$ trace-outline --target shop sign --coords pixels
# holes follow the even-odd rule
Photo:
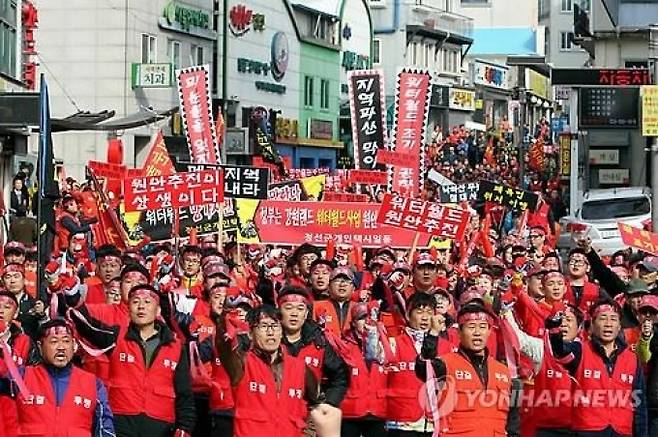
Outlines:
[[[277,142],[281,140],[287,141],[296,141],[298,137],[298,120],[294,119],[276,117],[276,121],[276,130],[275,128]]]
[[[181,3],[175,1],[171,1],[164,7],[163,16],[158,20],[159,27],[178,32],[184,33],[208,39],[216,39],[216,34],[212,29],[212,11],[199,8],[195,6]]]
[[[249,145],[247,139],[247,130],[243,128],[229,128],[226,130],[225,145],[226,155],[244,155],[250,153],[249,149]]]
[[[432,85],[432,91],[430,99],[430,107],[448,107],[449,104],[450,90],[448,86]]]
[[[639,121],[639,88],[611,87],[598,87],[596,88],[581,88],[579,101],[580,105],[579,124],[581,128],[585,127],[594,128],[598,127],[603,128],[634,128],[638,127]]]
[[[642,106],[642,136],[658,136],[658,85],[653,85],[651,86],[644,86],[641,88]]]
[[[244,35],[252,29],[256,31],[265,31],[265,14],[255,13],[243,4],[237,4],[232,7],[229,12],[229,29],[236,38]]]
[[[333,139],[333,122],[331,121],[315,119],[309,119],[309,130],[310,138],[316,139],[329,140]]]
[[[592,86],[638,86],[651,84],[651,79],[649,70],[645,68],[627,69],[553,69],[551,73],[551,81],[552,85],[568,85],[575,86],[579,85]]]
[[[173,86],[173,75],[172,64],[168,63],[151,64],[132,63],[132,88],[168,88]]]
[[[563,178],[569,178],[571,171],[571,135],[567,133],[568,134],[562,134],[559,136],[560,156],[560,173]]]
[[[358,70],[368,69],[369,60],[368,56],[358,54],[354,52],[349,51],[345,51],[343,55],[342,65],[347,71]]]
[[[615,149],[589,149],[589,163],[593,165],[618,165],[620,160],[619,155],[619,150]]]
[[[506,67],[487,63],[480,61],[474,61],[473,66],[473,70],[474,74],[473,79],[475,84],[483,85],[494,88],[506,90],[509,89],[509,69]]]
[[[569,100],[571,96],[571,88],[564,86],[555,86],[554,89],[554,100]]]
[[[449,108],[451,109],[469,111],[475,111],[475,93],[474,91],[458,88],[450,88]]]
[[[621,185],[625,185],[629,183],[629,169],[599,169],[599,184]]]
[[[237,68],[238,72],[243,73],[249,73],[266,76],[270,73],[270,65],[266,62],[262,62],[245,58],[237,58]]]
[[[539,97],[549,100],[551,99],[550,92],[551,91],[549,78],[541,74],[534,71],[535,70],[526,69],[526,85],[529,89],[531,93],[538,97]]]

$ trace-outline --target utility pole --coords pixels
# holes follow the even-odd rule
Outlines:
[[[519,104],[513,113],[514,115],[514,120],[512,120],[514,126],[513,141],[517,143],[518,151],[519,173],[519,183],[522,188],[526,188],[524,185],[525,170],[526,136],[525,122],[526,118],[526,100],[527,98],[526,89],[522,87],[518,87],[518,102]]]
[[[652,228],[655,233],[658,228],[658,208],[656,204],[658,197],[658,137],[652,137],[651,152],[651,180],[652,202]],[[653,62],[653,83],[655,84],[658,79],[658,24],[650,25],[649,40],[649,57]]]

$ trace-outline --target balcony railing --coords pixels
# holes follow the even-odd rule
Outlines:
[[[421,25],[430,29],[440,30],[465,37],[472,38],[473,32],[473,19],[469,17],[450,11],[450,0],[409,0],[405,2],[409,7],[407,24],[414,25]]]

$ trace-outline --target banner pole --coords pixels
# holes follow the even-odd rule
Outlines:
[[[217,204],[218,212],[218,249],[220,253],[224,254],[223,233],[223,203],[219,203]]]
[[[420,235],[420,232],[416,231],[415,234],[412,244],[409,257],[409,261],[407,261],[411,264],[413,264],[413,260],[417,247]]]

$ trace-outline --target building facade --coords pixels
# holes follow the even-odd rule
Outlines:
[[[574,24],[574,6],[577,6],[588,12],[591,8],[591,0],[538,0],[538,14],[539,24],[545,28],[545,49],[546,61],[556,67],[565,68],[580,68],[588,64],[589,54],[579,45],[575,43]]]
[[[475,109],[473,89],[467,84],[467,70],[462,62],[472,43],[473,20],[457,12],[454,0],[418,0],[414,2],[404,2],[397,0],[370,1],[374,24],[373,66],[384,70],[386,82],[387,124],[392,125],[396,73],[403,67],[415,67],[428,70],[431,74],[437,95],[432,101],[428,123],[428,131],[432,132],[436,126],[446,129],[450,126],[460,124],[469,119]]]
[[[174,79],[174,70],[192,65],[209,64],[213,72],[213,51],[217,39],[216,35],[212,0],[190,0],[186,3],[161,0],[149,2],[124,2],[116,0],[94,2],[80,1],[42,2],[38,35],[41,67],[50,85],[52,117],[65,117],[80,111],[98,112],[105,110],[115,111],[117,118],[140,112],[167,109],[178,106],[178,95]],[[107,139],[118,135],[124,142],[124,163],[131,167],[140,167],[146,156],[151,135],[160,128],[164,129],[166,143],[171,153],[179,159],[188,157],[184,134],[175,125],[165,124],[121,132],[101,133],[63,133],[54,135],[55,157],[66,162],[66,169],[72,177],[83,178],[85,166],[89,160],[106,160]],[[211,78],[212,88],[217,83]],[[70,24],[74,16],[75,26]]]

